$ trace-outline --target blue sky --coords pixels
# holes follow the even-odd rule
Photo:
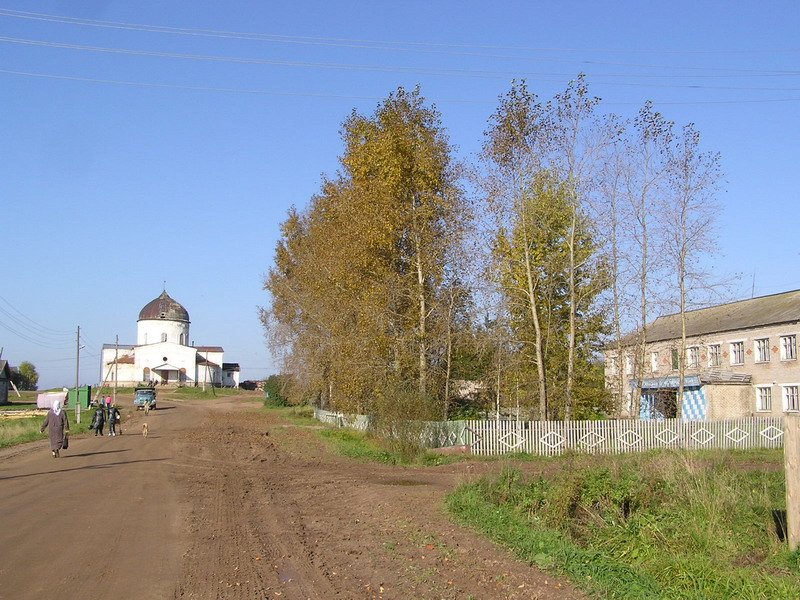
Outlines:
[[[695,122],[706,149],[720,151],[725,175],[719,220],[719,273],[743,273],[733,296],[750,296],[754,271],[756,295],[800,288],[797,192],[800,86],[800,5],[796,2],[479,2],[475,1],[311,2],[40,1],[0,0],[0,223],[5,273],[0,293],[0,343],[12,365],[28,359],[38,367],[43,387],[75,384],[74,331],[81,324],[84,340],[80,383],[95,383],[100,376],[99,347],[119,334],[121,343],[134,343],[138,311],[165,287],[189,311],[195,344],[223,345],[227,361],[241,363],[243,379],[263,377],[274,370],[256,314],[266,300],[261,281],[270,265],[280,223],[291,205],[302,207],[319,188],[322,174],[334,174],[341,149],[339,125],[353,109],[367,114],[395,87],[421,85],[423,94],[437,106],[461,158],[470,159],[479,148],[487,119],[514,77],[527,79],[532,90],[546,100],[581,71],[608,111],[631,117],[647,98],[676,124]]]

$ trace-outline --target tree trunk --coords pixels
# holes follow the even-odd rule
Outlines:
[[[419,392],[421,396],[425,396],[427,389],[427,361],[426,328],[427,310],[421,257],[419,251],[417,253],[417,276],[418,290],[419,312],[419,328],[418,332],[419,340]]]
[[[525,235],[525,249],[524,253],[529,302],[535,333],[535,341],[534,339],[537,368],[539,395],[539,416],[540,420],[547,420],[548,416],[548,404],[546,374],[544,360],[544,355],[542,347],[543,343],[543,339],[539,317],[538,305],[535,293],[534,277],[532,272],[531,261],[526,232]]]
[[[425,282],[422,259],[421,237],[419,231],[419,221],[417,217],[418,198],[415,194],[412,200],[412,207],[415,249],[415,264],[417,279],[417,289],[419,309],[418,339],[419,369],[419,377],[418,384],[420,396],[425,397],[427,390],[427,337],[426,326],[427,312],[425,288]]]
[[[576,305],[577,298],[575,276],[576,272],[575,243],[577,220],[577,208],[573,202],[572,211],[572,219],[568,245],[569,257],[569,273],[568,277],[569,297],[569,327],[566,388],[565,393],[565,404],[564,421],[572,421],[573,405],[574,373],[575,353],[576,320],[577,316]]]
[[[623,353],[622,346],[622,329],[620,309],[620,295],[619,284],[620,272],[619,265],[618,216],[618,208],[616,194],[613,194],[611,208],[612,212],[611,235],[612,266],[613,270],[612,277],[613,328],[616,348],[616,360],[619,367],[616,372],[614,384],[617,391],[617,416],[621,414],[621,406],[624,396],[624,379],[621,372],[621,362]]]
[[[685,361],[687,348],[686,347],[686,301],[687,297],[686,282],[686,244],[687,226],[685,218],[685,210],[681,209],[679,229],[677,233],[679,237],[678,250],[678,277],[679,281],[681,328],[681,346],[679,358],[679,383],[678,392],[676,400],[676,415],[678,419],[682,418],[682,403],[685,385],[685,374],[686,368]]]
[[[632,417],[638,419],[641,415],[642,373],[642,366],[645,360],[646,346],[648,305],[647,284],[648,249],[648,235],[646,209],[646,187],[641,196],[640,212],[640,219],[642,242],[642,250],[640,268],[640,307],[641,329],[638,341],[637,352],[633,367],[633,375],[635,383],[631,405],[632,409]]]
[[[450,379],[452,356],[452,317],[454,309],[454,305],[455,299],[453,290],[451,288],[449,296],[448,316],[447,327],[447,339],[446,362],[445,384],[444,393],[444,420],[447,421],[449,417],[449,405]]]

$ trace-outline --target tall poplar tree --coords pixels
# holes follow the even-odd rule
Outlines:
[[[437,110],[428,106],[418,90],[397,89],[369,117],[354,112],[343,123],[342,136],[345,146],[339,175],[325,184],[304,215],[302,267],[293,269],[305,275],[299,284],[305,297],[314,299],[313,307],[304,303],[301,309],[317,316],[299,319],[282,308],[292,299],[285,297],[294,290],[272,272],[264,284],[274,300],[264,319],[274,329],[289,328],[287,353],[290,358],[314,342],[303,337],[320,335],[307,324],[318,317],[329,337],[328,352],[303,354],[310,359],[299,362],[303,369],[327,380],[328,393],[337,405],[369,411],[375,408],[371,400],[410,380],[416,381],[416,395],[431,401],[441,396],[443,380],[433,366],[445,353],[442,321],[455,314],[449,307],[445,279],[452,245],[459,243],[468,214],[451,149]],[[280,240],[278,250],[289,244],[287,239]]]

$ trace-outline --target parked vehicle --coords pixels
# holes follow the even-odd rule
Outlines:
[[[157,398],[156,390],[152,387],[136,387],[134,393],[134,406],[138,409],[136,410],[143,409],[149,400],[151,410],[156,410]]]

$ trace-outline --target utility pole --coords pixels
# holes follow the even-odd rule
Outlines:
[[[76,372],[75,395],[75,412],[76,424],[81,422],[80,402],[79,397],[79,384],[80,362],[80,326],[77,326],[76,343]]]
[[[800,490],[800,416],[787,414],[784,418],[784,456],[786,499],[786,537],[790,551],[795,551],[800,545]]]
[[[204,392],[205,390],[205,385],[206,381],[208,378],[209,369],[208,368],[208,351],[206,351],[205,360],[205,375],[204,375],[202,391]]]
[[[117,390],[118,372],[118,333],[115,338],[115,354],[114,369],[115,367],[114,377],[113,400],[113,404],[116,405]]]

